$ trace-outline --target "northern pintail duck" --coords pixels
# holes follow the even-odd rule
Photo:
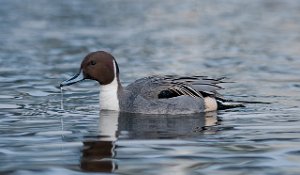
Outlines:
[[[86,79],[96,80],[100,85],[100,110],[112,110],[133,113],[156,114],[184,114],[205,112],[217,110],[219,108],[226,108],[242,106],[241,104],[233,103],[228,104],[226,99],[216,91],[222,89],[219,84],[223,82],[223,78],[215,79],[209,78],[206,76],[187,76],[167,75],[163,76],[155,75],[139,79],[125,87],[121,85],[119,77],[119,67],[114,57],[109,53],[102,51],[96,51],[88,54],[82,61],[79,73],[67,80],[63,81],[60,85],[60,87],[70,85]]]

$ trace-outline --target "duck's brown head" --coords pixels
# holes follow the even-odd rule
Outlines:
[[[118,78],[119,71],[117,63],[112,55],[106,52],[102,51],[96,51],[98,52],[93,52],[88,54],[82,61],[79,73],[78,73],[69,79],[64,81],[60,84],[60,87],[64,86],[68,86],[81,81],[85,79],[89,79],[98,81],[100,85],[105,85],[109,84],[116,78]]]

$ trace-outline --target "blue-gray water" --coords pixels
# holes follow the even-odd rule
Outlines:
[[[134,0],[93,1],[75,0],[70,1],[52,0],[1,0],[0,5],[0,169],[0,174],[26,175],[31,174],[86,174],[92,172],[96,173],[133,174],[266,174],[300,174],[300,29],[300,0],[253,0],[249,1],[231,0],[226,1],[218,0],[201,1],[195,0],[142,1]],[[76,73],[82,59],[89,51],[104,50],[111,52],[116,58],[120,67],[122,83],[127,84],[146,75],[158,74],[207,75],[214,77],[224,76],[237,83],[225,84],[226,89],[221,91],[226,97],[239,100],[269,102],[270,104],[247,104],[246,108],[240,108],[223,111],[217,113],[186,116],[152,116],[128,115],[109,112],[99,114],[98,97],[98,85],[94,82],[88,81],[64,89],[63,108],[61,110],[61,95],[56,86],[63,80]]]

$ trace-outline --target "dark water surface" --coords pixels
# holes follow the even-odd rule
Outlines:
[[[111,1],[93,0],[86,1],[74,0],[70,1],[52,0],[1,0],[0,5],[0,169],[0,174],[14,174],[18,175],[37,174],[86,174],[92,172],[96,173],[133,174],[264,174],[300,174],[300,11],[300,0],[259,0],[243,1],[237,0],[219,1],[177,0],[159,1],[115,0]],[[87,81],[64,89],[64,109],[61,109],[61,95],[56,86],[63,80],[77,72],[81,60],[89,51],[105,50],[113,53],[119,63],[123,85],[143,76],[154,74],[208,75],[213,77],[226,76],[237,83],[225,84],[226,89],[221,91],[226,97],[240,100],[269,102],[272,104],[248,104],[246,108],[233,109],[216,113],[182,116],[151,116],[120,114],[112,112],[99,113],[98,98],[98,86],[95,82]]]

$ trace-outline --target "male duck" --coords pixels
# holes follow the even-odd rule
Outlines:
[[[60,87],[70,85],[81,81],[85,79],[90,79],[98,81],[100,85],[100,110],[112,110],[133,113],[156,114],[187,114],[214,111],[221,108],[227,108],[243,106],[242,104],[236,103],[227,103],[226,100],[216,91],[222,89],[218,84],[221,83],[223,78],[215,79],[209,78],[206,76],[181,76],[171,75],[161,76],[155,75],[139,79],[126,87],[122,87],[119,78],[119,70],[117,62],[111,54],[103,51],[96,51],[88,54],[82,61],[79,73],[67,80],[63,81],[60,85]]]

